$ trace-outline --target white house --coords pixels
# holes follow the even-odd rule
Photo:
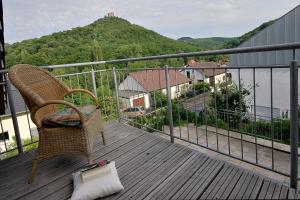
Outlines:
[[[12,85],[11,86],[11,92],[14,102],[15,109],[17,113],[17,118],[20,134],[22,140],[29,139],[33,136],[37,136],[38,135],[35,124],[31,121],[30,115],[27,116],[26,112],[26,109],[24,101],[21,95],[16,88]],[[14,142],[13,138],[15,135],[14,129],[11,116],[10,115],[11,113],[9,105],[7,105],[5,112],[7,114],[0,116],[1,123],[0,142],[0,152],[5,152],[7,147],[7,149],[9,149],[11,144]]]
[[[190,60],[183,70],[181,72],[189,78],[196,82],[204,82],[209,83],[213,86],[214,83],[218,83],[226,80],[225,67],[227,67],[227,65],[221,64],[214,62],[208,62],[200,61],[202,62],[197,62],[194,60]],[[228,79],[230,79],[232,74],[228,73],[227,72]]]
[[[150,93],[156,91],[160,91],[166,95],[166,88],[165,71],[162,69],[156,69],[154,70],[142,70],[135,72],[130,73],[125,79],[119,86],[119,94],[122,104],[125,108],[132,107],[141,106],[145,108],[145,109],[149,109],[151,104],[150,99]],[[188,86],[191,80],[178,71],[171,69],[169,71],[169,77],[171,89],[171,98],[173,99],[179,97],[184,89]]]

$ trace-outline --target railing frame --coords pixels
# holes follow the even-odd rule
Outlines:
[[[293,59],[290,63],[290,93],[291,125],[290,134],[291,146],[290,144],[291,152],[291,163],[290,182],[290,186],[297,189],[298,171],[298,63],[295,59],[295,49],[300,49],[300,43],[290,43],[288,44],[282,44],[262,46],[217,50],[197,52],[183,53],[144,57],[113,60],[92,62],[69,64],[62,65],[42,66],[42,68],[51,69],[74,67],[91,66],[92,76],[93,91],[96,96],[97,94],[96,85],[96,81],[95,72],[93,68],[94,65],[105,64],[127,63],[131,62],[153,60],[173,58],[183,58],[195,56],[208,56],[224,54],[250,53],[253,52],[262,52],[280,50],[293,50]],[[173,119],[172,113],[171,90],[169,79],[168,66],[164,67],[167,93],[168,101],[168,112],[170,124],[170,140],[173,144],[174,140]],[[11,94],[9,94],[8,97],[10,105],[17,142],[19,154],[23,152],[22,147],[20,135],[15,111],[13,101]],[[113,68],[113,73],[115,85],[116,94],[117,98],[117,104],[119,103],[118,96],[118,87],[115,68]],[[119,105],[117,105],[117,110],[118,117],[120,120],[120,114]],[[0,73],[6,73],[8,70],[1,70]],[[9,90],[9,83],[7,80],[8,92]]]

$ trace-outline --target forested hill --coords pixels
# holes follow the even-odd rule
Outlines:
[[[192,44],[200,48],[205,49],[214,49],[233,48],[238,46],[242,43],[247,40],[260,31],[273,23],[275,21],[269,21],[264,23],[252,30],[238,37],[231,37],[233,38],[227,37],[217,37],[203,38],[199,38],[183,37],[178,39],[178,41],[184,41],[184,42]]]
[[[221,37],[216,37],[202,38],[198,38],[182,37],[183,38],[179,38],[178,41],[183,41],[192,44],[196,45],[198,47],[205,49],[222,49],[224,46],[224,44],[230,41],[235,38]]]
[[[86,26],[75,28],[71,30],[55,33],[35,39],[24,40],[7,46],[6,62],[8,67],[18,63],[28,63],[36,65],[48,65],[68,63],[83,62],[101,60],[116,59],[140,56],[156,55],[181,52],[196,51],[201,49],[190,44],[168,38],[161,35],[155,32],[133,24],[123,19],[116,17],[104,17]]]

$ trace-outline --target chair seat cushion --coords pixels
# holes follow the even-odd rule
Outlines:
[[[66,108],[68,109],[59,110],[59,111],[48,114],[43,120],[43,127],[51,128],[64,127],[72,127],[81,126],[80,118],[78,114],[75,110],[71,108]],[[96,111],[97,107],[93,105],[88,105],[86,106],[78,107],[78,108],[83,115],[85,119],[87,119]]]

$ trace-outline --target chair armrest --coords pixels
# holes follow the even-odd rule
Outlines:
[[[67,106],[75,110],[79,116],[81,124],[84,124],[85,120],[84,116],[83,115],[77,107],[73,104],[63,100],[49,100],[38,107],[31,112],[31,117],[32,121],[36,124],[38,128],[41,127],[41,123],[36,118],[36,114],[38,111],[40,109],[48,105],[54,104],[58,104]]]
[[[85,89],[74,89],[70,90],[68,93],[67,92],[65,96],[73,93],[78,92],[85,93],[92,97],[93,100],[95,105],[98,107],[99,105],[97,97],[91,92]]]

